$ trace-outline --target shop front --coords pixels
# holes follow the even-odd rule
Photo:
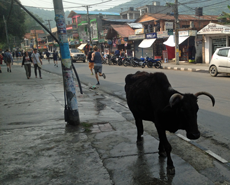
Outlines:
[[[107,41],[108,39],[108,43],[110,46],[110,53],[112,53],[113,54],[117,49],[121,51],[123,50],[128,56],[132,47],[131,45],[132,45],[128,40],[128,38],[129,36],[134,34],[135,33],[134,30],[127,25],[111,25],[111,27],[108,32],[106,36]]]
[[[143,56],[143,54],[142,49],[138,47],[142,41],[144,38],[145,40],[145,34],[141,34],[137,35],[130,35],[128,38],[131,48],[130,50],[132,51],[132,55],[134,58],[134,56],[138,58],[141,58],[139,57]]]
[[[153,44],[156,40],[157,36],[157,34],[155,33],[149,33],[145,35],[145,39],[143,40],[142,41],[139,45],[138,47],[142,49],[142,57],[147,57],[145,56],[154,57],[153,48],[154,47]]]
[[[211,58],[213,54],[217,48],[225,47],[229,46],[230,40],[230,27],[213,23],[209,23],[207,26],[202,29],[196,34],[201,35],[202,35],[203,39],[202,38],[203,43],[203,47],[202,48],[203,52],[203,56],[202,57],[204,62],[208,64],[211,60]]]
[[[157,59],[163,59],[164,57],[163,58],[163,53],[166,49],[166,47],[163,43],[168,39],[169,35],[168,36],[168,31],[160,31],[158,32],[157,33],[157,38],[155,42],[154,43],[153,50],[154,58]]]
[[[195,62],[196,54],[196,47],[195,43],[196,39],[196,30],[188,30],[186,31],[179,31],[179,57],[180,61],[191,62]],[[168,57],[169,60],[175,58],[175,37],[174,35],[170,35],[168,39],[164,43],[166,46]]]

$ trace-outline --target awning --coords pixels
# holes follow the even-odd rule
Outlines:
[[[166,40],[163,44],[171,47],[175,47],[174,35],[170,35],[170,36],[167,41]],[[189,36],[182,36],[184,37],[179,37],[179,44],[183,43],[185,40],[189,38]]]
[[[143,48],[147,48],[151,47],[153,43],[154,43],[156,39],[144,39],[139,45],[138,47]]]
[[[83,50],[83,48],[88,44],[81,44],[78,48],[78,49]]]

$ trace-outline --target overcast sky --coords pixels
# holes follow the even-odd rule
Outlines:
[[[86,5],[87,5],[99,3],[105,1],[109,1],[107,0],[63,0],[64,9],[67,10],[72,10],[74,7],[75,11],[76,9],[81,10],[85,10],[87,9],[81,6]],[[40,7],[46,9],[48,9],[53,8],[53,0],[21,0],[21,3],[24,5],[31,6],[39,8]],[[91,9],[90,7],[91,10],[98,9],[108,9],[120,4],[130,1],[131,0],[112,0],[109,2],[97,5],[93,5]]]

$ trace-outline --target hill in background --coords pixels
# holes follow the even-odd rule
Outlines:
[[[182,14],[195,14],[195,10],[193,10],[197,7],[203,7],[203,11],[204,15],[220,15],[223,11],[228,12],[229,12],[229,10],[226,6],[230,5],[230,1],[224,0],[178,0],[179,2],[179,13]],[[102,11],[117,12],[121,13],[121,9],[123,9],[123,11],[127,11],[129,7],[133,7],[135,8],[140,7],[146,5],[151,5],[154,0],[133,0],[128,2],[127,2],[109,9]],[[158,0],[162,6],[165,6],[166,2],[169,3],[175,3],[175,0]]]

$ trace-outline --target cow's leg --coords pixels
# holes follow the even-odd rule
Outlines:
[[[158,128],[157,129],[160,141],[164,147],[166,152],[167,158],[167,171],[170,175],[174,175],[175,173],[175,168],[173,164],[173,161],[172,161],[170,153],[171,153],[172,148],[170,144],[167,139],[166,135],[165,130]]]
[[[158,148],[159,152],[158,153],[160,157],[165,157],[163,158],[167,157],[163,143],[160,141],[159,143],[159,147]]]
[[[142,141],[142,137],[141,137],[143,134],[143,124],[142,119],[138,118],[135,117],[135,121],[137,129],[137,143],[143,142]]]

